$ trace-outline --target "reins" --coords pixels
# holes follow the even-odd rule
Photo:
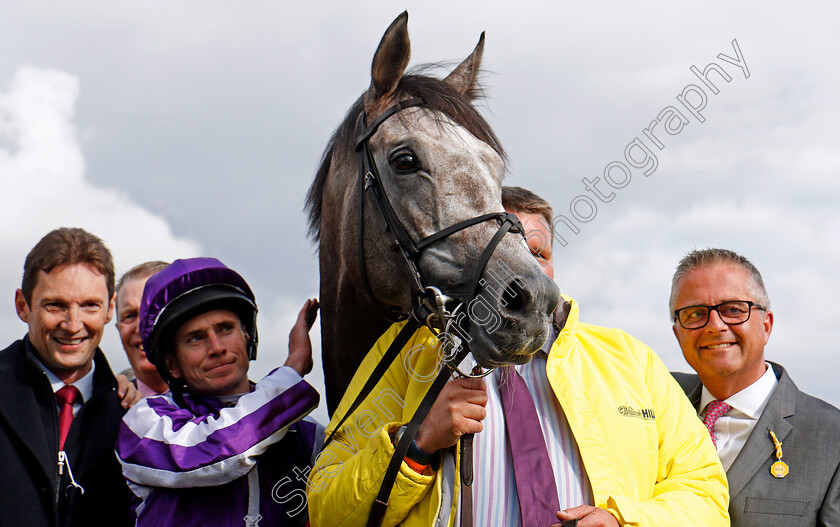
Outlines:
[[[365,112],[361,113],[357,127],[360,131],[356,144],[360,169],[359,252],[361,275],[367,294],[382,316],[391,322],[407,318],[407,322],[384,354],[357,396],[324,443],[324,449],[331,442],[343,423],[367,397],[386,372],[413,334],[424,325],[440,338],[446,354],[441,368],[411,419],[397,444],[368,519],[368,527],[380,526],[385,516],[389,497],[401,464],[419,428],[450,376],[455,373],[465,377],[477,377],[486,375],[492,371],[463,373],[457,367],[470,351],[466,339],[458,338],[458,345],[452,335],[457,332],[466,332],[472,321],[459,310],[465,310],[476,297],[484,270],[495,249],[508,232],[517,233],[524,237],[524,230],[516,216],[506,212],[490,213],[459,222],[416,242],[412,239],[395,212],[381,182],[378,170],[368,142],[383,122],[404,109],[424,105],[424,100],[415,97],[400,101],[378,116],[369,126],[365,126]],[[372,194],[375,202],[404,259],[412,281],[412,310],[407,314],[386,309],[374,295],[366,270],[364,250],[364,205],[367,192]],[[464,229],[491,220],[498,221],[499,227],[458,291],[444,292],[432,285],[426,284],[419,270],[419,260],[424,250],[436,242]],[[462,482],[468,488],[472,482],[472,434],[461,438]],[[457,301],[455,308],[449,311],[447,305]]]

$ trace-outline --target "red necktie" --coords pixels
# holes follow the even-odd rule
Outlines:
[[[730,410],[731,406],[724,402],[719,400],[715,400],[708,403],[703,421],[709,432],[714,445],[716,446],[716,440],[714,432],[714,428],[716,421]]]
[[[534,403],[525,382],[517,371],[512,367],[506,367],[502,373],[500,385],[500,394],[505,415],[507,438],[513,461],[516,485],[523,527],[546,527],[557,522],[555,514],[560,509],[556,484],[552,467]]]
[[[82,399],[81,392],[74,386],[70,385],[66,385],[59,389],[55,394],[56,399],[60,407],[59,419],[60,433],[60,446],[59,450],[63,450],[66,438],[73,419],[73,404]]]

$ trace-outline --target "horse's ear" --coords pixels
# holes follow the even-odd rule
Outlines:
[[[472,53],[456,68],[443,80],[449,84],[470,100],[474,99],[479,93],[477,82],[484,47],[485,33],[482,32],[478,42]]]
[[[407,67],[410,56],[410,43],[407,28],[408,14],[405,10],[394,20],[386,31],[381,40],[373,59],[371,71],[372,82],[368,94],[373,98],[367,102],[372,103],[385,97],[393,92]]]

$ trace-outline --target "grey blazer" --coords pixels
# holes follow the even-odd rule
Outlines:
[[[781,365],[770,363],[779,382],[751,434],[727,473],[730,490],[730,514],[733,527],[840,527],[840,410],[823,401],[800,392]],[[696,374],[674,373],[675,377],[695,407],[700,403],[702,384]],[[777,479],[771,475],[770,467],[776,460],[774,444],[769,434],[771,429],[783,444],[783,460],[791,470],[785,478]]]

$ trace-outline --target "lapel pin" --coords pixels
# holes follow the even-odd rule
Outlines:
[[[770,468],[771,474],[776,478],[784,478],[789,472],[789,468],[786,463],[782,461],[783,452],[782,451],[782,443],[777,438],[774,432],[771,429],[769,432],[775,446],[776,455],[777,461],[772,464]]]

